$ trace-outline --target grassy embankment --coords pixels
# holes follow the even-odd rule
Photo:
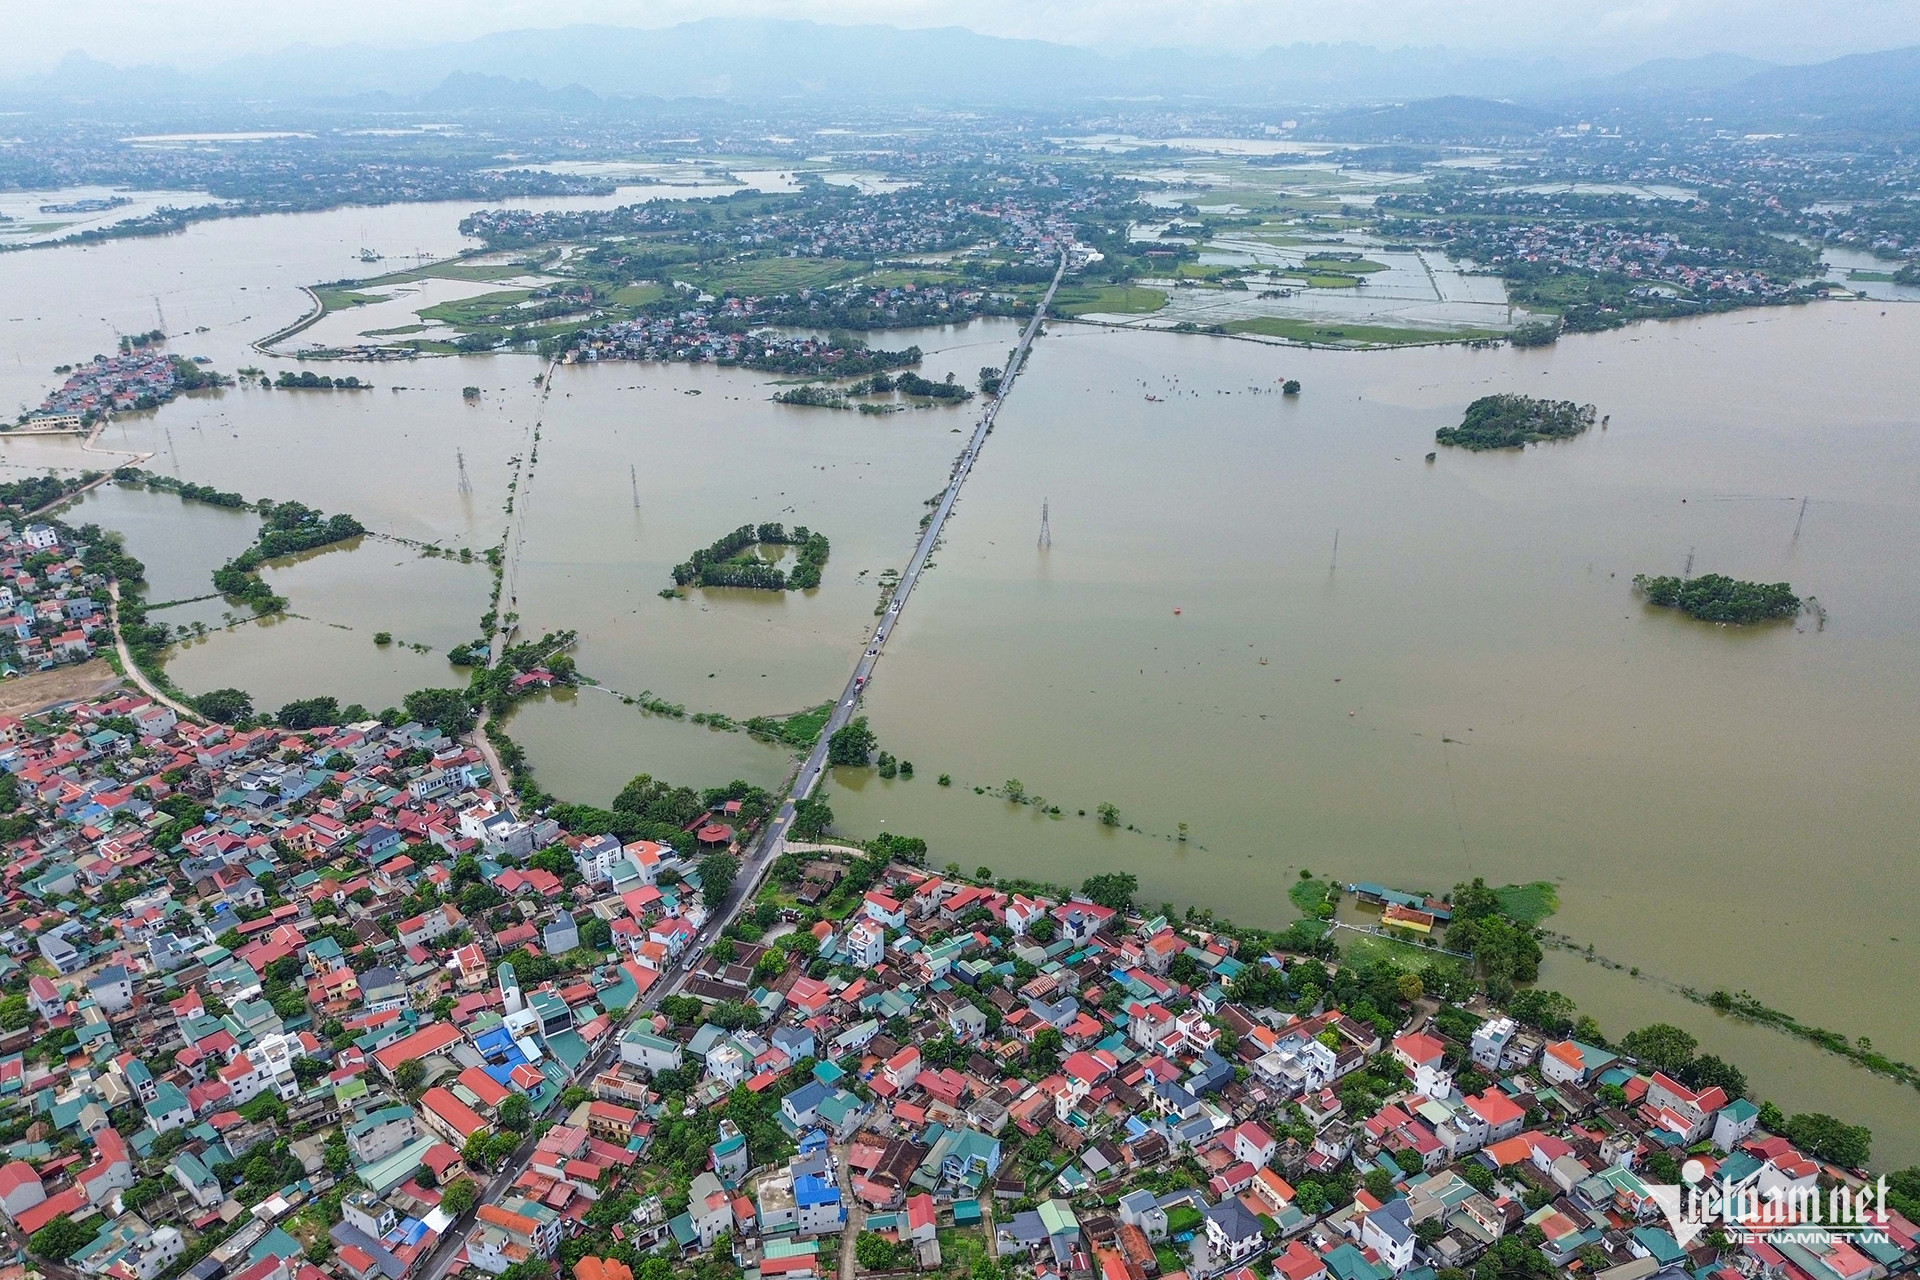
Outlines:
[[[1282,317],[1257,317],[1224,322],[1222,326],[1228,333],[1272,337],[1303,344],[1360,347],[1377,347],[1455,342],[1504,336],[1497,331],[1480,329],[1435,330],[1340,322],[1328,323]]]

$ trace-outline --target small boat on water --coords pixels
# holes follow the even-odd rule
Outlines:
[[[1151,394],[1146,394],[1145,399],[1149,402],[1161,402],[1161,398]]]
[[[1179,607],[1175,607],[1173,610],[1173,614],[1176,616],[1180,616],[1182,613],[1182,609]]]

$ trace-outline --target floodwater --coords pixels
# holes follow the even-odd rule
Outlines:
[[[534,695],[516,707],[505,727],[513,739],[527,751],[541,784],[567,800],[606,806],[635,775],[646,773],[673,783],[703,788],[741,779],[774,792],[785,782],[793,767],[792,755],[737,731],[731,732],[647,712],[600,688],[585,688]]]
[[[1442,349],[1347,354],[1061,326],[1038,345],[866,701],[882,746],[917,764],[914,782],[838,777],[832,805],[848,832],[903,831],[927,837],[937,859],[1073,883],[1100,869],[1136,872],[1146,899],[1198,903],[1262,924],[1290,919],[1283,888],[1297,869],[1433,889],[1477,873],[1496,883],[1549,877],[1562,885],[1557,928],[1623,961],[1704,989],[1726,985],[1911,1061],[1920,1057],[1908,986],[1920,944],[1907,898],[1920,810],[1911,779],[1920,717],[1920,440],[1899,355],[1920,338],[1920,309],[1836,304],[1634,328],[1537,351]],[[1636,601],[1632,574],[1678,572],[1693,569],[1793,584],[1825,605],[1830,618],[1740,632],[1696,623]],[[1595,402],[1612,422],[1574,442],[1501,454],[1423,456],[1471,398],[1502,389]],[[1012,778],[1063,808],[1060,819],[972,790]],[[1106,800],[1145,833],[1105,830],[1076,814]],[[1920,1099],[1905,1090],[1904,1131],[1920,1131]],[[1283,376],[1305,383],[1297,401],[1269,394]],[[1712,1016],[1673,999],[1676,1022]],[[1035,547],[1043,501],[1054,543]]]
[[[1304,351],[1222,339],[1053,325],[1003,414],[866,701],[883,746],[917,765],[912,782],[841,770],[829,788],[843,830],[923,834],[940,862],[1075,883],[1096,870],[1133,870],[1147,900],[1208,906],[1256,924],[1287,921],[1286,882],[1299,870],[1439,890],[1467,876],[1560,883],[1558,930],[1665,981],[1738,990],[1911,1061],[1920,1057],[1910,993],[1920,679],[1920,448],[1907,355],[1920,343],[1920,307],[1835,302],[1637,327],[1533,350]],[[501,539],[508,481],[544,413],[516,584],[524,634],[574,627],[582,669],[613,689],[736,717],[795,711],[833,695],[871,626],[881,570],[899,567],[979,405],[876,416],[771,405],[771,379],[741,370],[612,364],[561,369],[543,409],[528,356],[335,365],[379,384],[371,393],[226,390],[114,422],[99,447],[153,453],[150,469],[227,489],[353,512],[373,530],[479,551]],[[262,360],[246,344],[305,311],[300,284],[360,274],[363,244],[387,259],[459,250],[461,203],[216,222],[171,237],[0,256],[0,400],[39,401],[55,364],[91,354],[163,314],[175,348],[229,370]],[[324,692],[377,709],[422,686],[459,683],[443,651],[475,633],[488,573],[371,537],[265,571],[299,616],[218,631],[180,646],[169,668],[184,689],[243,686],[265,707]],[[549,791],[600,803],[641,770],[688,785],[780,780],[791,758],[748,737],[661,718],[593,690],[530,702],[510,724]],[[1881,1163],[1920,1159],[1920,1098],[1780,1036],[1730,1023],[1656,985],[1553,953],[1546,972],[1614,1032],[1662,1017],[1731,1052],[1766,1096],[1873,1124]],[[822,588],[809,594],[701,591],[663,601],[671,565],[742,522],[808,523],[834,541]],[[110,489],[80,504],[152,566],[149,599],[186,596],[251,524],[241,515]],[[1734,632],[1649,609],[1630,593],[1634,572],[1679,573],[1689,564],[1817,595],[1828,619]],[[1423,456],[1475,396],[1509,389],[1594,402],[1611,420],[1579,440],[1504,454]],[[1014,339],[1010,323],[877,338],[926,348],[929,377],[999,364]],[[69,440],[0,440],[6,473],[112,465]],[[975,791],[1011,778],[1063,810],[1058,818]],[[1105,800],[1121,807],[1122,830],[1079,815]],[[1044,502],[1053,543],[1035,546]]]
[[[300,698],[331,694],[344,703],[359,702],[376,711],[423,687],[464,686],[470,673],[447,662],[446,651],[480,636],[479,618],[486,608],[491,579],[484,565],[422,556],[412,548],[368,536],[264,564],[260,575],[275,592],[288,599],[291,618],[245,618],[236,624],[174,646],[167,660],[168,675],[189,692],[229,686],[247,689],[261,708],[271,709]],[[176,626],[189,618],[170,608],[152,616]],[[234,609],[218,598],[205,606],[217,615]],[[391,643],[379,646],[373,637],[385,630]]]
[[[623,693],[653,692],[696,711],[720,711],[736,718],[796,711],[832,697],[872,625],[883,570],[905,568],[927,500],[939,493],[979,403],[876,414],[774,405],[768,374],[706,366],[600,363],[560,368],[545,417],[538,471],[524,501],[525,540],[517,577],[517,600],[502,601],[502,611],[519,610],[523,634],[577,628],[581,669]],[[662,599],[674,565],[744,523],[804,525],[827,536],[832,547],[820,588],[812,592],[690,589],[685,599]],[[874,335],[875,347],[924,349],[923,377],[971,382],[981,366],[1002,363],[1019,330],[1014,320],[981,320],[965,326]]]

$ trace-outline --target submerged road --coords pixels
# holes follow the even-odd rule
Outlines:
[[[978,425],[954,464],[952,476],[847,683],[779,809],[742,860],[742,866],[723,903],[710,916],[667,979],[630,1007],[574,1078],[583,1083],[612,1066],[618,1055],[621,1034],[629,1023],[683,988],[697,960],[753,897],[769,866],[780,852],[798,803],[810,794],[825,772],[828,738],[849,721],[909,595],[920,576],[984,441],[1022,366],[1067,267],[1064,253],[1059,268],[1002,372],[999,394],[988,403]],[[449,1227],[420,1269],[420,1280],[440,1280],[464,1250],[474,1219],[471,1213]],[[533,1154],[534,1140],[531,1136],[480,1189],[479,1204],[495,1203],[516,1182]],[[509,555],[518,550],[510,530]]]

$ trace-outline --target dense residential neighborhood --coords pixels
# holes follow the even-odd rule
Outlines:
[[[1613,1047],[1544,997],[1512,1004],[1551,1026],[1528,1026],[1473,992],[1383,961],[1350,968],[1308,947],[1251,948],[1232,927],[1134,906],[1129,876],[1095,877],[1078,894],[927,869],[917,840],[787,847],[755,897],[710,946],[697,941],[726,888],[701,882],[754,821],[739,799],[717,799],[688,822],[684,845],[575,831],[504,800],[476,750],[420,723],[364,722],[299,730],[198,725],[139,696],[120,693],[0,724],[8,855],[0,931],[0,1211],[32,1266],[133,1280],[436,1280],[456,1269],[530,1280],[563,1267],[582,1280],[955,1273],[1119,1280],[1370,1280],[1505,1275],[1875,1280],[1912,1269],[1920,1230],[1896,1212],[1877,1235],[1809,1245],[1783,1229],[1676,1239],[1655,1194],[1686,1159],[1695,1179],[1753,1188],[1762,1206],[1812,1188],[1870,1186],[1825,1128],[1747,1099],[1738,1072],[1649,1027]],[[1463,885],[1450,904],[1357,885],[1414,924],[1468,911]]]
[[[17,531],[11,522],[0,520],[0,675],[45,668],[89,658],[94,651],[95,633],[108,625],[103,601],[106,575],[91,571],[82,563],[81,552],[63,539],[61,531],[52,524],[29,522]]]

